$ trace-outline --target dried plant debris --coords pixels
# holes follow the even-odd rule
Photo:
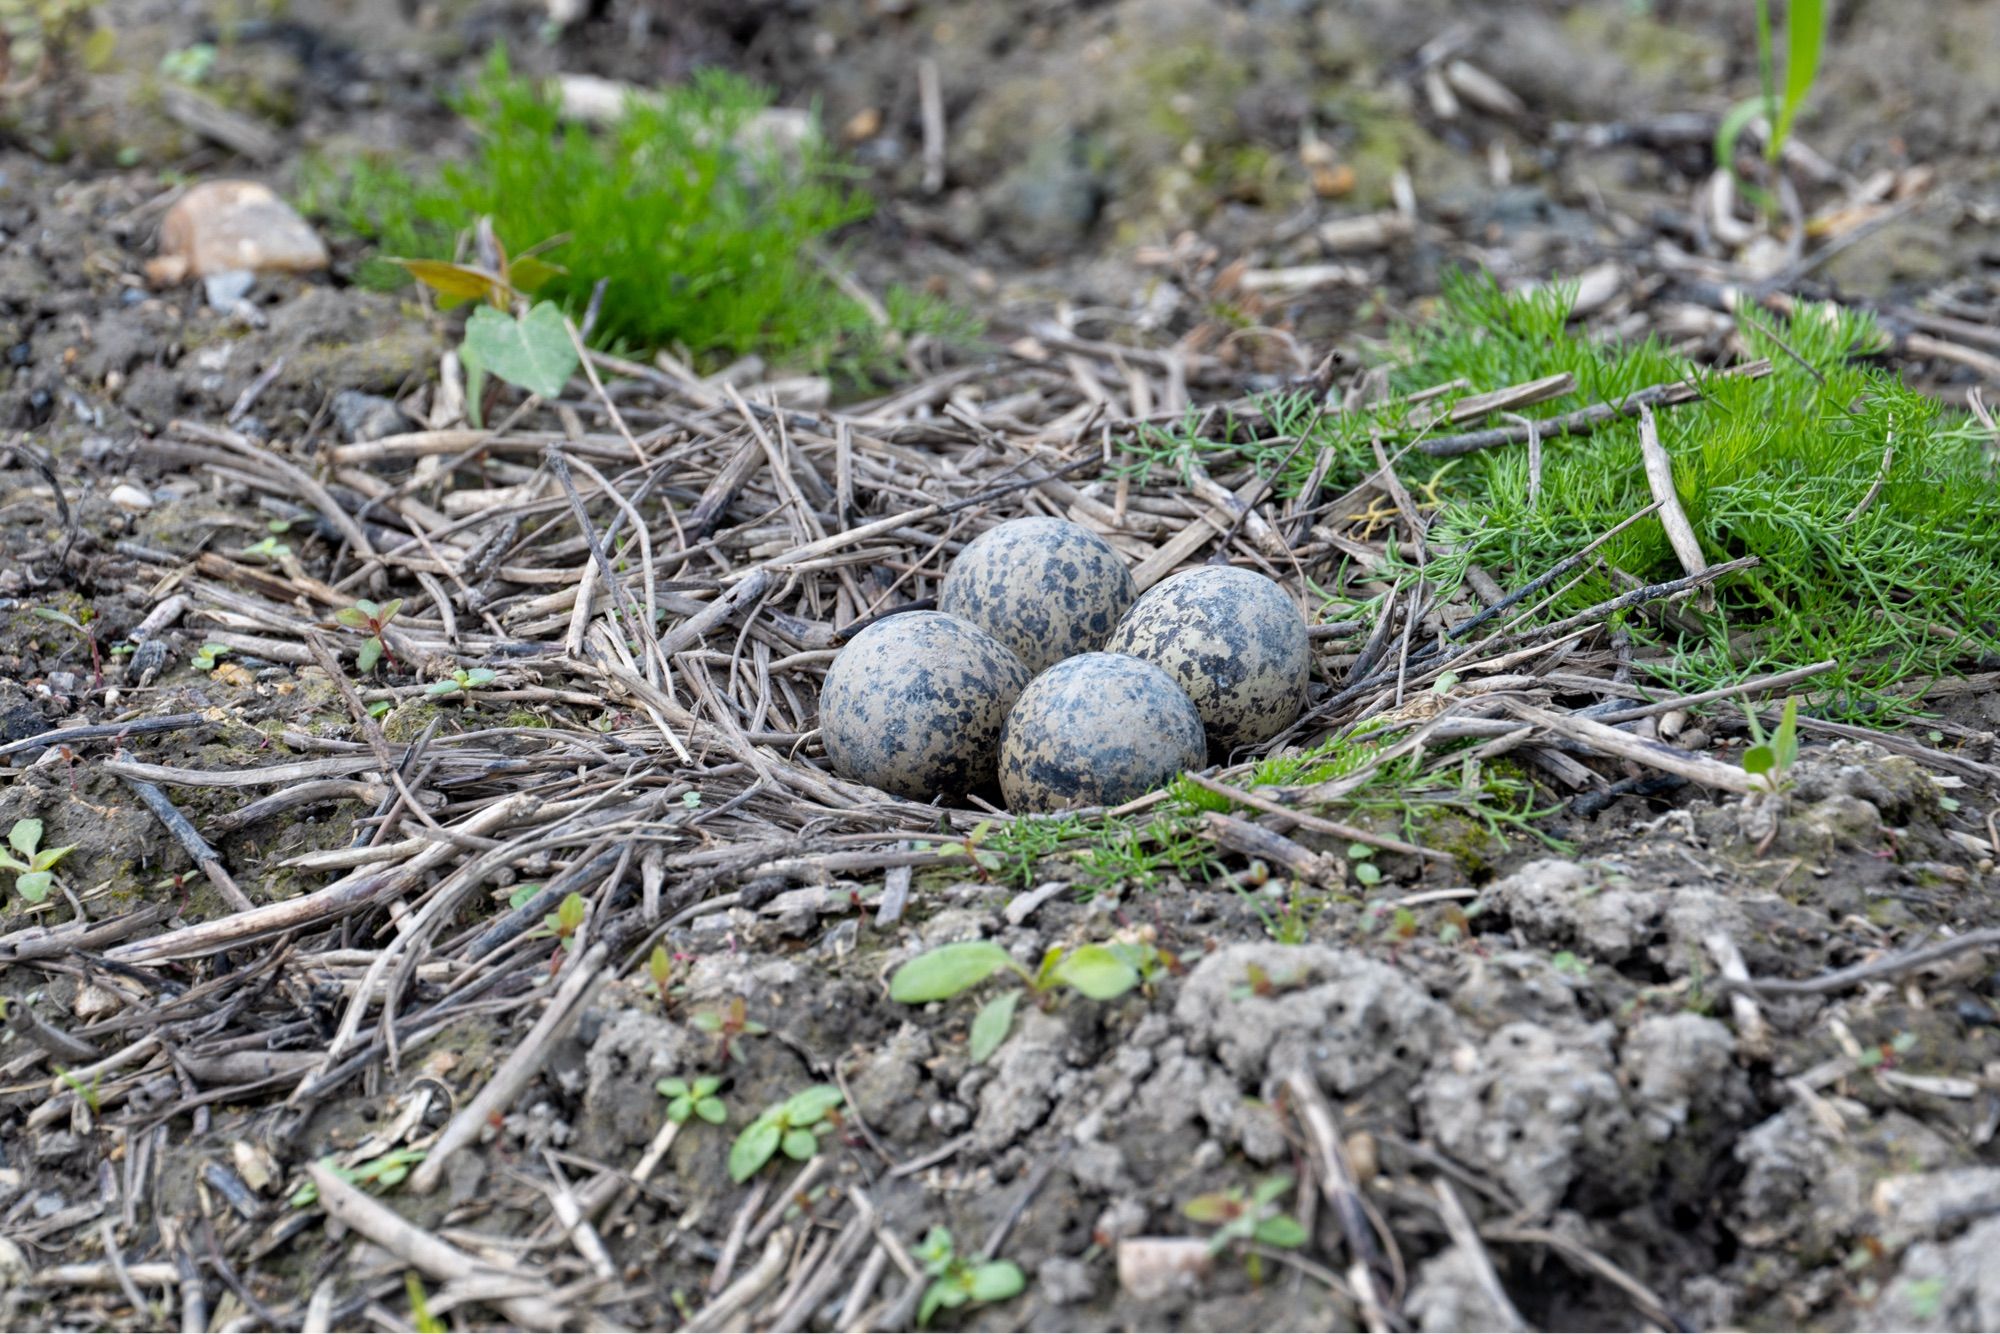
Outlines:
[[[361,172],[308,212],[369,222],[440,313],[333,286],[168,320],[157,301],[97,309],[99,337],[39,411],[54,443],[9,444],[0,544],[0,996],[0,1324],[128,1328],[1463,1328],[1990,1324],[2000,1101],[1999,514],[1990,413],[1943,405],[1913,368],[1977,364],[1964,327],[1719,286],[1688,265],[1526,290],[1468,271],[1323,363],[1289,312],[1389,269],[1236,267],[1196,236],[1164,253],[1154,322],[1067,311],[952,361],[935,306],[870,296],[816,241],[863,206],[815,139],[767,160],[757,96],[729,79],[629,109],[622,129],[571,132],[546,88],[496,66],[465,98],[484,156],[437,176]],[[1090,672],[1014,744],[1063,763],[1061,787],[1000,769],[1004,717],[1051,649],[1145,651],[1212,682],[1268,647],[1247,718],[1150,712],[1086,735],[1120,677]],[[946,571],[999,550],[980,611],[1047,593],[1065,606],[947,678],[872,652],[967,612]],[[1529,104],[1442,39],[1410,74],[1438,121],[1527,123]],[[1316,227],[1308,240],[1356,261],[1437,239],[1445,224],[1403,209]],[[72,431],[101,393],[150,425],[141,487]],[[628,265],[618,238],[681,224],[680,269],[730,273],[729,301]],[[631,184],[665,144],[709,190],[710,215]],[[1090,560],[1025,587],[1007,535],[1032,531]],[[942,180],[947,91],[922,71],[925,177]],[[1194,613],[1265,625],[1175,650]],[[338,351],[283,324],[308,314],[349,331]],[[1058,214],[1089,164],[1063,148]],[[166,375],[164,339],[215,373]],[[1331,149],[1301,159],[1337,195]]]

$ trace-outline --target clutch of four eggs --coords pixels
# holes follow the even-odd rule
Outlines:
[[[1097,534],[1059,518],[1033,517],[1004,522],[978,537],[952,562],[936,610],[893,614],[866,627],[845,646],[829,670],[820,698],[820,722],[829,758],[841,776],[917,800],[959,795],[997,785],[1010,810],[1031,811],[1122,804],[1205,762],[1211,746],[1221,753],[1265,740],[1292,724],[1303,707],[1310,661],[1305,622],[1296,604],[1276,583],[1252,571],[1209,565],[1171,576],[1140,596],[1122,557]]]

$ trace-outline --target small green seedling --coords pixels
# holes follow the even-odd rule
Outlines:
[[[15,890],[31,903],[40,903],[47,899],[53,887],[53,869],[73,849],[74,845],[43,849],[39,846],[44,832],[43,820],[30,818],[17,820],[8,833],[7,842],[10,852],[0,852],[0,868],[16,872]]]
[[[580,893],[572,892],[560,902],[556,911],[545,915],[543,925],[528,933],[529,938],[554,938],[560,950],[568,951],[572,948],[576,934],[581,928],[588,914],[589,904]],[[523,903],[533,898],[530,892],[522,899]],[[523,890],[516,890],[517,898]]]
[[[953,998],[1006,970],[1017,974],[1036,997],[1044,997],[1063,986],[1096,1001],[1116,999],[1158,974],[1164,963],[1157,949],[1147,944],[1123,941],[1085,945],[1068,950],[1056,945],[1045,952],[1039,968],[1032,973],[992,941],[962,941],[936,948],[905,962],[890,979],[891,999],[912,1005]],[[975,1064],[985,1061],[1007,1037],[1022,991],[1014,989],[989,1000],[975,1017],[969,1038],[969,1057]]]
[[[1291,1215],[1278,1206],[1277,1201],[1293,1187],[1292,1177],[1281,1174],[1265,1178],[1247,1193],[1240,1187],[1204,1194],[1187,1201],[1182,1210],[1184,1216],[1197,1223],[1217,1225],[1209,1240],[1210,1254],[1217,1254],[1237,1244],[1248,1242],[1280,1249],[1296,1249],[1308,1241],[1306,1229]],[[1254,1253],[1246,1257],[1253,1281],[1261,1281],[1261,1258]]]
[[[195,654],[191,661],[193,668],[207,673],[215,670],[221,658],[233,652],[229,646],[212,642],[203,644]]]
[[[1004,865],[1004,859],[996,852],[982,848],[982,844],[994,830],[993,821],[983,819],[962,840],[940,843],[935,850],[940,854],[961,856],[972,862],[981,881],[985,882]]]
[[[702,1076],[689,1083],[681,1078],[667,1078],[656,1082],[656,1090],[669,1100],[666,1117],[675,1124],[684,1124],[695,1117],[712,1124],[721,1125],[726,1120],[727,1110],[723,1100],[716,1095],[721,1085],[720,1077]]]
[[[740,1183],[749,1179],[780,1151],[795,1161],[807,1161],[817,1152],[820,1138],[834,1129],[830,1116],[845,1100],[840,1088],[830,1085],[813,1085],[766,1109],[738,1136],[729,1153],[728,1170],[733,1181]]]
[[[41,606],[29,609],[35,617],[61,625],[76,631],[84,640],[92,658],[94,678],[101,685],[102,677],[102,660],[99,646],[92,623],[95,619],[94,610],[87,606],[81,607],[81,615],[74,615],[58,608]]]
[[[663,944],[656,944],[648,959],[647,974],[663,1007],[672,1006],[672,997],[671,983],[673,971],[673,957]]]
[[[427,1292],[416,1270],[408,1270],[405,1279],[406,1292],[410,1305],[413,1325],[418,1334],[447,1334],[448,1327],[430,1308]]]
[[[1779,726],[1768,738],[1755,711],[1745,705],[1746,716],[1753,743],[1744,753],[1741,763],[1746,773],[1762,779],[1767,790],[1775,793],[1784,786],[1798,753],[1797,698],[1789,697],[1786,702]]]
[[[481,245],[490,250],[493,263],[491,268],[432,259],[398,258],[390,260],[436,294],[439,308],[449,310],[470,301],[480,301],[503,313],[531,297],[553,278],[569,273],[567,269],[540,259],[539,254],[562,243],[567,237],[552,237],[510,258],[489,219],[482,219],[478,229]]]
[[[1734,174],[1737,140],[1751,123],[1761,118],[1766,124],[1765,158],[1772,164],[1779,162],[1797,115],[1816,83],[1827,27],[1824,0],[1789,0],[1786,16],[1785,86],[1781,97],[1774,83],[1774,28],[1769,0],[1756,0],[1757,51],[1761,89],[1758,95],[1745,99],[1724,116],[1718,128],[1715,143],[1717,166]],[[1754,192],[1768,207],[1769,195],[1760,190]]]
[[[343,1180],[351,1184],[387,1191],[402,1183],[426,1155],[426,1150],[419,1148],[403,1148],[393,1150],[351,1169],[339,1166],[329,1157],[321,1159],[322,1164]],[[318,1202],[318,1188],[309,1178],[290,1196],[289,1203],[295,1208],[306,1208]]]
[[[275,536],[267,536],[256,543],[241,549],[237,554],[242,557],[259,559],[271,564],[279,564],[293,555],[292,549],[288,544],[278,541]]]
[[[454,695],[469,696],[472,690],[492,683],[498,675],[495,671],[485,668],[475,668],[471,669],[455,668],[449,678],[434,682],[427,686],[425,692],[427,696],[442,698]]]
[[[927,1326],[937,1310],[1007,1300],[1019,1294],[1025,1287],[1025,1275],[1016,1263],[1007,1261],[971,1262],[957,1255],[951,1232],[940,1225],[932,1228],[913,1254],[931,1279],[922,1297],[918,1313],[918,1326]]]
[[[767,1027],[748,1018],[746,1002],[740,997],[735,997],[722,1011],[705,1011],[694,1014],[691,1019],[692,1024],[701,1031],[715,1035],[718,1042],[717,1056],[723,1060],[741,1061],[743,1057],[739,1044],[742,1037],[763,1035],[769,1032]]]
[[[356,669],[363,674],[370,673],[385,655],[392,665],[397,665],[393,653],[389,650],[384,636],[388,626],[404,604],[401,598],[378,604],[370,599],[358,599],[354,604],[335,613],[334,621],[346,628],[365,633],[368,637],[357,651]]]
[[[87,1085],[78,1077],[70,1071],[57,1067],[58,1076],[66,1086],[70,1088],[92,1113],[97,1113],[100,1109],[100,1092],[101,1074],[93,1077]]]
[[[1349,845],[1346,852],[1356,879],[1361,885],[1371,887],[1381,882],[1384,873],[1372,861],[1376,851],[1372,846],[1356,842]]]

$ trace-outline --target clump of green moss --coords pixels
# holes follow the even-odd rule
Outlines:
[[[600,128],[565,120],[551,89],[513,73],[502,51],[453,104],[477,135],[473,154],[420,179],[390,159],[365,157],[308,171],[303,202],[308,209],[377,244],[383,257],[451,259],[462,235],[484,217],[511,253],[546,244],[545,259],[563,267],[537,293],[580,318],[602,283],[592,342],[616,350],[672,347],[703,360],[759,354],[861,378],[881,366],[899,334],[964,334],[966,323],[942,304],[900,289],[884,295],[887,323],[837,286],[817,257],[830,234],[868,215],[871,205],[816,134],[790,144],[758,129],[769,98],[756,86],[722,71],[703,71],[689,83],[631,99],[618,122]],[[408,280],[396,265],[364,265],[362,281],[385,286]]]

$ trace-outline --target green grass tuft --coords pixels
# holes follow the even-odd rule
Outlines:
[[[595,128],[563,121],[547,88],[512,73],[501,51],[480,78],[453,101],[478,137],[473,155],[420,180],[382,157],[318,165],[306,177],[304,207],[380,247],[359,277],[374,286],[400,285],[408,278],[381,257],[454,258],[464,232],[485,215],[511,253],[561,236],[545,257],[567,269],[539,292],[580,318],[598,281],[606,284],[591,341],[612,349],[677,348],[708,363],[754,353],[863,381],[887,366],[895,337],[923,333],[962,338],[972,326],[935,300],[900,289],[885,293],[886,330],[834,284],[812,255],[835,230],[866,217],[872,207],[816,136],[792,150],[763,145],[748,127],[769,102],[763,91],[734,75],[712,70],[632,104],[617,125]]]

